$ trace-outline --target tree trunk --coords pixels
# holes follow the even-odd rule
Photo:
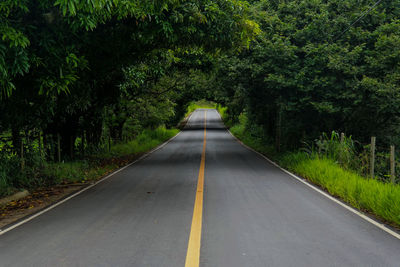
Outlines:
[[[280,152],[281,148],[281,127],[282,113],[282,109],[280,105],[279,105],[277,110],[276,119],[276,126],[275,143],[275,147],[277,152]]]
[[[19,131],[20,130],[15,127],[12,127],[12,144],[14,152],[17,153],[18,156],[21,156],[21,137]]]

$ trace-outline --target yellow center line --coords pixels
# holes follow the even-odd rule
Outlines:
[[[201,236],[202,226],[203,200],[204,178],[205,163],[206,141],[206,116],[207,112],[205,110],[204,115],[204,131],[203,148],[202,153],[196,193],[191,229],[188,246],[186,258],[185,267],[198,267],[200,258]]]

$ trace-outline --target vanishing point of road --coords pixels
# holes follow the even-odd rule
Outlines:
[[[216,110],[200,110],[193,113],[185,129],[165,146],[93,187],[35,218],[7,232],[0,233],[0,266],[169,266],[173,267],[186,266],[232,267],[263,266],[400,266],[400,240],[363,219],[282,171],[257,154],[240,145],[225,128]]]

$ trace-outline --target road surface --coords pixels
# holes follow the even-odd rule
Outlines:
[[[200,266],[219,267],[271,266],[400,266],[400,241],[394,237],[342,207],[273,166],[260,156],[240,145],[225,129],[216,110],[197,110],[193,114],[184,131],[164,147],[81,194],[26,223],[0,236],[0,266],[168,266],[175,267],[184,266],[188,250],[200,250]],[[189,237],[197,235],[201,238],[198,243],[194,237],[192,246],[188,246]],[[204,185],[198,184],[198,178],[204,177]],[[205,161],[201,175],[202,156]],[[186,262],[187,266],[193,266],[194,262]],[[206,144],[204,141],[206,124]]]

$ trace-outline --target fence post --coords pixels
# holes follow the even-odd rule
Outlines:
[[[320,157],[322,150],[322,136],[320,135],[319,139],[318,154]]]
[[[61,152],[60,141],[61,137],[60,139],[60,135],[61,134],[57,133],[57,150],[58,162],[61,162]]]
[[[342,131],[341,136],[340,142],[343,143],[345,138],[345,135]]]
[[[376,141],[376,137],[371,137],[371,155],[370,164],[371,162],[370,170],[370,174],[371,178],[374,178],[374,172],[375,156],[375,149]]]
[[[395,147],[396,146],[392,145],[390,147],[390,161],[391,177],[391,181],[394,185],[395,181]]]

